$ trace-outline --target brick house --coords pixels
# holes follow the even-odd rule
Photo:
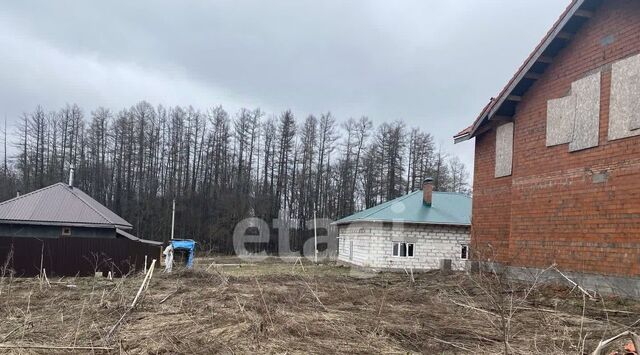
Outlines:
[[[338,226],[339,242],[338,261],[364,267],[379,269],[405,269],[424,270],[440,268],[443,260],[451,260],[451,269],[460,270],[464,269],[469,253],[471,206],[471,197],[462,194],[439,192],[433,192],[432,180],[426,180],[421,191],[417,191],[347,217],[333,223]]]
[[[477,258],[497,262],[516,274],[544,268],[554,263],[591,288],[640,295],[640,136],[640,0],[574,0],[499,95],[485,107],[472,125],[455,136],[456,143],[475,138],[475,159],[472,242]]]

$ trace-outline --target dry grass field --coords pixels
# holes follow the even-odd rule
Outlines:
[[[635,327],[640,316],[640,303],[611,297],[588,299],[580,292],[564,286],[547,287],[508,283],[495,277],[457,273],[446,275],[436,272],[411,275],[396,273],[370,274],[331,264],[316,266],[273,261],[239,266],[210,266],[210,262],[236,264],[238,259],[198,259],[195,271],[177,270],[172,274],[155,273],[144,296],[133,310],[126,312],[144,278],[141,274],[111,281],[104,278],[74,278],[50,279],[50,284],[36,279],[3,277],[0,286],[0,353],[206,354],[265,353],[293,354],[300,353],[415,353],[438,354],[469,353],[590,353],[602,339]]]

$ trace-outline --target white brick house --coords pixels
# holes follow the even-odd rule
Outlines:
[[[338,226],[339,240],[338,260],[345,263],[376,269],[402,269],[427,270],[440,268],[443,260],[450,260],[453,270],[463,270],[469,254],[471,211],[471,197],[461,194],[453,193],[433,192],[431,180],[427,179],[423,187],[423,191],[417,191],[334,222]]]

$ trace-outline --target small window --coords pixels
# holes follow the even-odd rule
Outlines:
[[[392,230],[393,227],[393,223],[391,222],[383,222],[383,230]]]
[[[62,227],[62,231],[61,235],[64,236],[70,236],[71,234],[71,229],[67,227],[63,228]]]
[[[468,260],[469,258],[469,246],[467,245],[462,245],[461,248],[461,259],[464,260]]]
[[[396,242],[394,242],[393,245],[392,255],[395,257],[413,257],[414,255],[414,243]]]

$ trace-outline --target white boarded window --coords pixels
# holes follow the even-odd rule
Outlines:
[[[513,173],[512,172],[513,146],[514,126],[513,122],[509,122],[498,127],[496,131],[495,166],[495,178],[509,176]]]
[[[564,97],[548,100],[547,107],[546,147],[569,143],[569,152],[577,151],[598,146],[599,135],[600,101],[601,73],[597,72],[572,83],[570,93]]]
[[[598,146],[599,134],[600,104],[601,72],[594,74],[577,81],[572,84],[572,94],[576,96],[575,119],[572,140],[569,144],[569,151],[573,152]]]
[[[393,245],[392,255],[395,257],[413,257],[414,255],[414,247],[415,249],[414,243],[398,242],[394,242]]]
[[[640,135],[640,93],[640,55],[636,55],[613,63],[612,68],[609,121],[608,132],[608,140],[613,140]]]

